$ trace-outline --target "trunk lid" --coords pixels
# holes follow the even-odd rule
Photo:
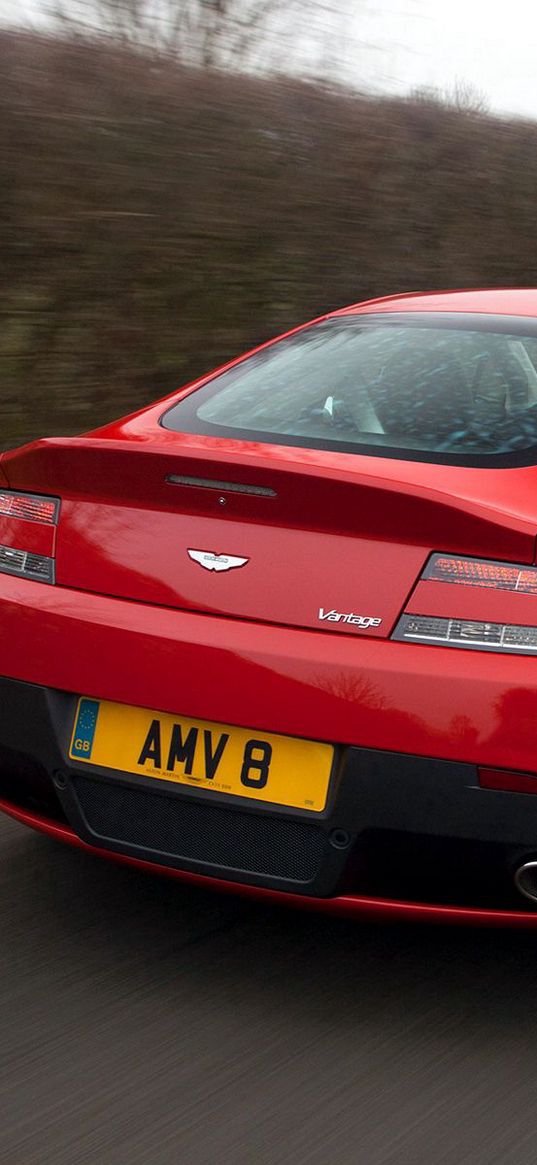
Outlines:
[[[491,487],[490,472],[403,463],[281,448],[273,459],[260,447],[222,442],[217,456],[209,444],[158,435],[144,442],[89,437],[44,440],[1,459],[11,487],[60,495],[62,502],[56,553],[57,584],[157,605],[301,627],[387,637],[408,600],[431,550],[443,550],[524,563],[533,562],[536,526],[529,513],[510,511],[504,497]]]

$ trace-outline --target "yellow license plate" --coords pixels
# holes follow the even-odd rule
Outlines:
[[[203,721],[105,701],[81,698],[78,703],[69,754],[71,759],[125,772],[273,803],[318,812],[325,808],[334,754],[333,747],[326,744]]]

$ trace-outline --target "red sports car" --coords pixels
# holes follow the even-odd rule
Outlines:
[[[0,457],[0,807],[18,820],[79,847],[200,884],[345,915],[537,926],[537,290],[494,290],[405,295],[375,300],[332,313],[254,351],[141,412],[81,437],[41,440]]]

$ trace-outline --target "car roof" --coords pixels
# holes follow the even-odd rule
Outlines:
[[[485,289],[447,290],[431,292],[412,292],[382,297],[352,305],[332,314],[337,315],[389,312],[460,312],[537,317],[537,288],[508,288],[506,289]]]

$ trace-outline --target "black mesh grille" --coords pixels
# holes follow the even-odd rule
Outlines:
[[[133,789],[117,783],[96,781],[85,777],[76,777],[73,783],[78,800],[91,831],[99,837],[136,846],[159,854],[234,870],[305,883],[312,881],[318,870],[326,845],[326,836],[319,827],[292,820],[251,814],[238,810],[230,810],[187,798],[160,795],[144,789]]]

